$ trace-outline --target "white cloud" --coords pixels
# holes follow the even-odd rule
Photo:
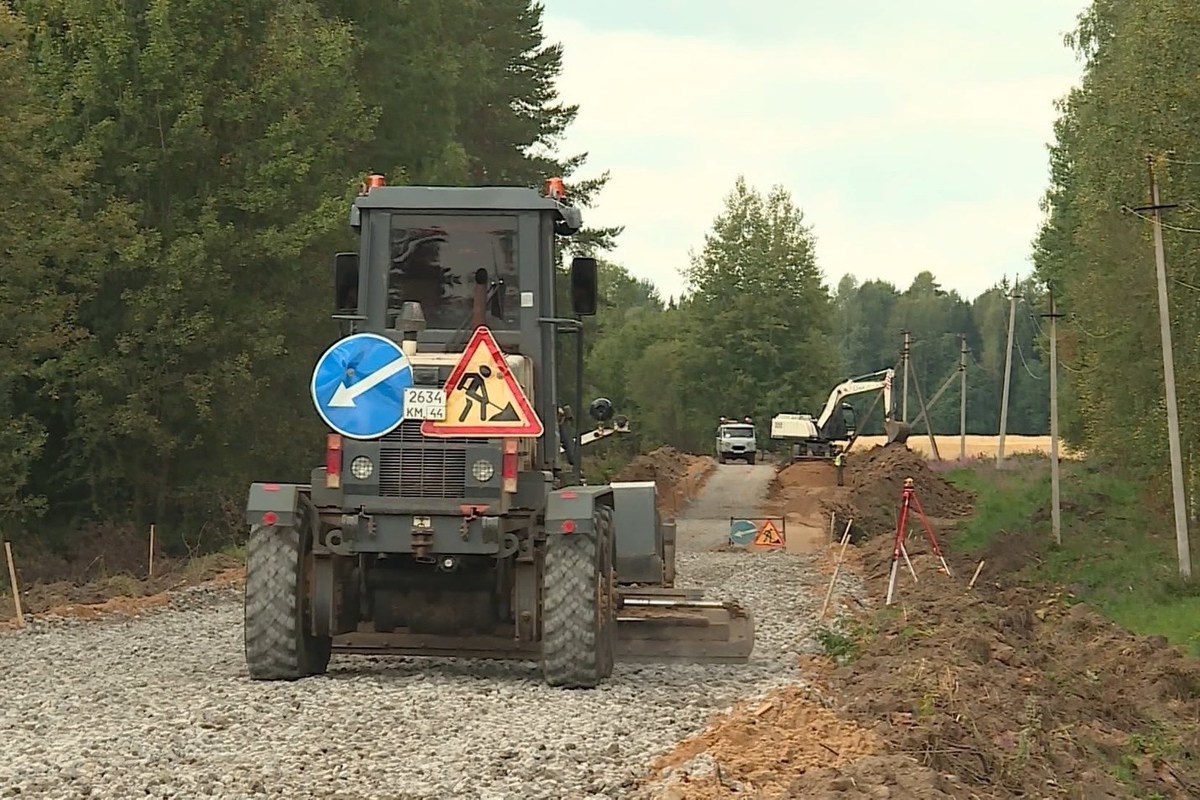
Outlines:
[[[546,12],[546,37],[564,43],[564,74],[558,83],[563,98],[582,107],[563,149],[590,152],[589,169],[611,169],[612,177],[588,222],[626,225],[615,257],[637,275],[654,280],[666,295],[679,293],[689,248],[697,249],[738,173],[760,189],[779,182],[791,190],[817,231],[819,260],[833,282],[848,271],[863,278],[885,277],[903,286],[922,269],[933,270],[944,286],[972,295],[1008,272],[1028,269],[1025,261],[1040,215],[1036,205],[1047,175],[1043,143],[1051,136],[1055,100],[1075,81],[1076,69],[1065,51],[1055,61],[1058,31],[1046,31],[1040,59],[1050,65],[1040,73],[1023,64],[1019,75],[1004,70],[1018,44],[1000,35],[982,42],[933,31],[928,38],[900,35],[866,44],[748,46],[696,37],[656,35],[645,31],[594,31]],[[1007,138],[1005,152],[980,152],[981,161],[995,161],[974,203],[936,204],[868,218],[854,201],[872,186],[812,177],[839,163],[851,164],[864,152],[887,158],[896,140],[929,132]],[[938,153],[931,149],[922,181],[939,182]],[[1008,167],[1014,160],[1029,165],[1017,175]],[[913,192],[928,198],[930,185],[920,185]]]

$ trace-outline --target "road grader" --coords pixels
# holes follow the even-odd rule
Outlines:
[[[590,689],[606,681],[619,661],[743,663],[754,649],[754,617],[737,602],[704,600],[704,591],[675,588],[675,522],[660,518],[653,481],[586,485],[581,470],[582,418],[569,433],[564,422],[558,348],[575,336],[575,409],[583,408],[583,319],[597,312],[597,263],[577,255],[565,273],[558,267],[562,240],[579,232],[584,221],[557,178],[547,181],[545,194],[529,188],[388,186],[382,176],[370,175],[349,210],[358,251],[334,254],[333,265],[334,314],[342,333],[317,362],[310,387],[314,407],[328,428],[324,462],[312,470],[308,484],[257,482],[249,487],[244,631],[247,671],[254,680],[294,680],[326,673],[333,653],[539,661],[544,680],[552,686]],[[611,430],[628,425],[602,397],[590,404],[591,416]],[[559,314],[560,296],[569,303],[570,315]]]

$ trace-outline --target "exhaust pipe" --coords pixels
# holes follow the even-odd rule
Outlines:
[[[906,442],[911,432],[911,428],[909,424],[902,422],[889,419],[884,422],[886,437],[886,444],[902,444]]]

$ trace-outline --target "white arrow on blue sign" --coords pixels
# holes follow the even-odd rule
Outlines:
[[[313,373],[311,389],[314,403],[319,414],[330,428],[344,436],[354,439],[373,439],[387,434],[400,425],[404,418],[404,390],[414,385],[411,363],[398,344],[383,336],[372,333],[358,333],[336,342],[318,360]]]

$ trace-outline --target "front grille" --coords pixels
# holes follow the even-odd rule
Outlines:
[[[384,497],[446,499],[457,499],[465,496],[467,475],[466,445],[486,444],[488,440],[483,438],[459,438],[437,439],[421,436],[419,421],[405,421],[401,426],[380,439],[379,493]]]
[[[458,448],[447,448],[408,446],[400,448],[381,450],[379,479],[380,495],[384,497],[453,499],[465,496],[466,480],[466,451]]]

